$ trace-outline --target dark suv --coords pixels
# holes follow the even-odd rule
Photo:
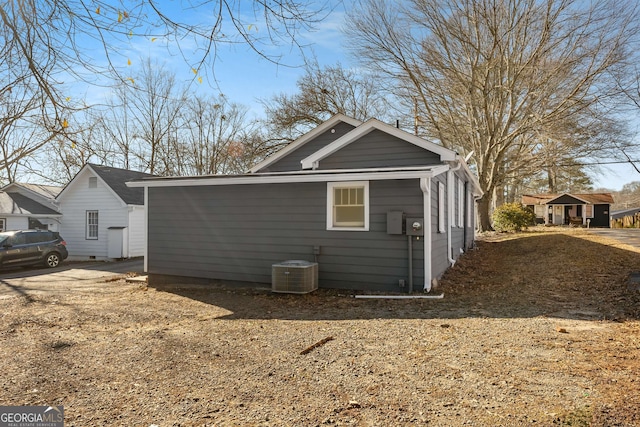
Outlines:
[[[51,268],[56,267],[68,256],[68,252],[66,248],[66,243],[57,232],[41,230],[25,230],[21,231],[14,231],[0,232],[0,267],[35,265],[39,264]]]

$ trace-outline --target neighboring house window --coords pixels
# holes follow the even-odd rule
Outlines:
[[[0,231],[5,231],[6,229],[6,219],[4,218],[0,218]]]
[[[89,188],[97,188],[97,177],[89,177]]]
[[[445,187],[443,183],[439,181],[438,192],[438,232],[443,233],[446,231],[445,226]]]
[[[369,227],[369,185],[368,181],[359,181],[355,182],[347,182],[327,183],[327,230],[333,230],[364,231],[368,231]]]
[[[98,211],[86,211],[86,239],[98,239]]]
[[[588,204],[588,205],[585,206],[585,216],[589,218],[593,218],[593,205]]]

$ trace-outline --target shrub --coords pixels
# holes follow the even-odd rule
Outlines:
[[[534,212],[518,203],[508,203],[500,206],[494,210],[492,217],[494,230],[501,232],[517,232],[535,223],[535,216]]]

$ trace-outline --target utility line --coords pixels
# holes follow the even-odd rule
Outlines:
[[[577,166],[585,166],[598,165],[619,164],[623,164],[627,163],[632,164],[636,162],[640,162],[640,160],[627,160],[621,161],[623,160],[619,161],[595,162],[572,163],[554,164],[554,166],[566,167]]]

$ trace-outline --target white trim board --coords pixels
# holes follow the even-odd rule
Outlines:
[[[341,122],[349,124],[356,127],[363,123],[360,121],[341,114],[336,114],[328,120],[300,137],[253,167],[249,171],[249,173],[256,173],[260,170],[274,163],[300,147]]]
[[[301,163],[303,169],[312,169],[317,168],[319,162],[323,159],[336,152],[374,130],[379,130],[393,136],[439,155],[442,161],[455,161],[457,154],[453,151],[392,126],[386,124],[375,119],[371,119],[348,133],[302,160]]]
[[[272,174],[232,176],[225,176],[181,178],[165,178],[127,182],[126,185],[130,187],[174,187],[231,185],[254,184],[295,183],[315,182],[379,180],[409,179],[431,177],[445,172],[449,169],[449,165],[438,165],[425,168],[406,170],[351,170],[327,171],[311,173],[285,174]]]

